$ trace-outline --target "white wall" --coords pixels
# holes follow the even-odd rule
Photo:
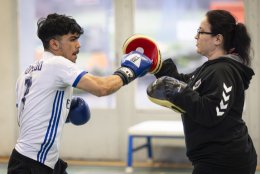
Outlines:
[[[17,19],[17,13],[16,8],[17,6],[16,1],[1,0],[0,13],[0,59],[0,120],[0,156],[8,156],[10,153],[16,140],[17,128],[16,114],[15,105],[15,82],[17,77],[18,69],[18,54]]]
[[[251,36],[252,41],[252,45],[254,52],[252,64],[255,74],[255,76],[253,76],[253,79],[248,92],[247,95],[247,103],[246,107],[247,123],[251,137],[252,137],[256,150],[258,154],[258,165],[260,162],[260,125],[260,109],[259,105],[260,101],[260,75],[259,77],[260,69],[260,15],[260,1],[256,0],[245,0],[245,21],[246,23]]]

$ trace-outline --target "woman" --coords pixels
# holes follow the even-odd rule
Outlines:
[[[251,39],[247,32],[245,25],[241,23],[236,23],[235,19],[229,12],[222,10],[212,10],[207,12],[205,17],[202,21],[195,37],[197,41],[197,52],[202,55],[208,58],[208,61],[198,68],[191,74],[179,74],[172,59],[166,59],[163,63],[161,70],[155,76],[160,79],[164,87],[166,99],[174,104],[170,107],[176,107],[178,110],[183,112],[182,116],[188,157],[194,166],[193,174],[254,174],[256,169],[257,159],[253,143],[248,133],[247,127],[242,118],[245,96],[245,90],[248,89],[251,78],[254,74],[253,70],[249,67],[251,61],[249,56]],[[160,85],[160,83],[155,83],[152,85]],[[171,80],[174,78],[179,80]],[[184,85],[180,81],[186,84]]]

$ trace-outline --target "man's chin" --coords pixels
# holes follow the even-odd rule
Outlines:
[[[71,61],[72,59],[72,62],[76,63],[77,57],[77,55],[73,55]]]
[[[201,54],[201,51],[197,48],[196,52],[199,54]]]

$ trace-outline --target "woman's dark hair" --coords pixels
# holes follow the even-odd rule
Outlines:
[[[50,14],[46,17],[48,18],[41,18],[37,23],[38,29],[37,34],[38,36],[41,40],[43,44],[44,49],[48,49],[49,47],[49,41],[54,38],[65,35],[70,33],[74,34],[76,33],[80,35],[84,33],[83,29],[81,27],[76,21],[76,20],[70,17],[69,16],[61,15],[54,13],[55,14]]]
[[[242,59],[244,64],[249,65],[251,64],[250,51],[251,39],[247,31],[246,26],[242,23],[237,23],[235,18],[234,17],[230,12],[223,10],[211,10],[206,13],[207,18],[209,23],[211,26],[211,32],[215,34],[219,34],[223,35],[224,39],[224,50],[228,52],[228,53],[233,52],[238,54]]]

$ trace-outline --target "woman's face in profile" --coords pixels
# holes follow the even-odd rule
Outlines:
[[[214,52],[216,48],[215,41],[215,36],[211,34],[211,27],[207,19],[207,17],[205,17],[201,22],[199,28],[198,27],[198,32],[195,38],[197,40],[196,44],[197,50],[196,49],[197,53],[198,53],[208,58],[210,58]]]

